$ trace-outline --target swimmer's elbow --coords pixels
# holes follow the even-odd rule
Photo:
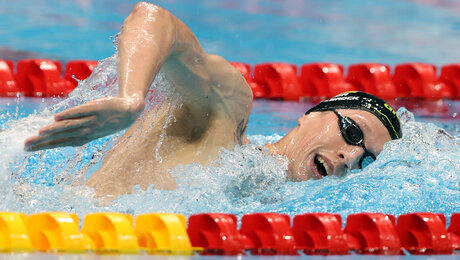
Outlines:
[[[123,28],[135,27],[137,29],[141,29],[153,35],[160,34],[163,36],[158,39],[168,44],[169,45],[172,46],[175,40],[178,28],[177,27],[178,23],[177,20],[178,20],[175,16],[165,9],[159,6],[150,3],[144,2],[138,2],[134,7],[131,13],[125,21]]]
[[[138,2],[133,8],[133,9],[131,12],[131,14],[136,14],[140,12],[144,13],[145,12],[161,12],[161,10],[165,10],[164,9],[157,5],[151,3],[145,2]]]
[[[158,40],[167,43],[170,49],[169,53],[186,53],[203,54],[203,51],[198,41],[193,33],[188,26],[166,9],[151,3],[143,2],[139,2],[134,7],[128,18],[133,20],[142,21],[142,26],[156,32],[160,33],[163,36]]]
[[[138,2],[133,8],[130,15],[135,16],[141,16],[149,18],[151,18],[147,20],[153,20],[160,19],[165,22],[170,22],[168,23],[174,24],[174,17],[170,12],[163,8],[157,5],[151,3],[145,2]]]

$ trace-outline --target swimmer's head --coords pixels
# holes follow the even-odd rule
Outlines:
[[[290,132],[280,141],[267,147],[269,151],[287,156],[289,160],[289,167],[288,171],[290,179],[297,180],[319,179],[325,176],[334,175],[339,176],[343,175],[350,169],[363,168],[373,161],[382,150],[385,143],[391,140],[401,138],[402,134],[399,120],[394,110],[385,102],[379,98],[363,92],[346,92],[323,102],[312,108],[298,120],[298,126]]]
[[[378,118],[384,125],[393,140],[401,138],[402,136],[399,119],[396,114],[395,110],[387,103],[383,100],[373,95],[364,92],[354,91],[350,91],[338,95],[328,100],[324,101],[307,111],[305,115],[315,111],[333,111],[339,109],[354,109],[368,111]]]

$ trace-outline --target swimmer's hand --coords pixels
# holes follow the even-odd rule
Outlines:
[[[82,105],[68,109],[55,115],[54,122],[40,129],[39,135],[28,138],[25,142],[25,151],[34,151],[59,147],[70,146],[79,146],[98,138],[112,134],[128,127],[134,122],[143,110],[145,106],[144,100],[139,98],[113,97],[107,97],[92,101]]]

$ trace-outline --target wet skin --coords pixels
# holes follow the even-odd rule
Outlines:
[[[205,53],[189,28],[166,10],[149,3],[138,3],[125,21],[119,40],[118,64],[119,96],[101,98],[56,114],[54,122],[40,130],[38,135],[26,139],[25,150],[32,151],[67,146],[78,146],[129,127],[124,135],[105,157],[101,168],[90,177],[87,184],[95,189],[97,196],[111,198],[130,192],[135,184],[144,189],[151,184],[160,189],[174,189],[176,183],[168,170],[178,164],[199,163],[206,165],[213,161],[222,147],[229,149],[246,142],[245,131],[252,105],[252,92],[240,73],[223,58]],[[324,163],[329,175],[342,176],[347,169],[355,168],[363,151],[362,147],[349,145],[344,140],[338,127],[337,116],[332,112],[314,112],[299,119],[298,126],[277,143],[265,145],[270,153],[286,156],[289,161],[288,177],[292,180],[304,180],[321,177],[315,164],[315,156]],[[356,110],[339,110],[344,116],[348,116],[358,123],[364,134],[366,148],[376,156],[381,151],[384,143],[390,140],[389,134],[378,119],[368,112]],[[168,104],[156,114],[146,114],[142,121],[138,119],[145,107],[145,96],[157,73],[162,73],[176,93],[181,96],[183,105]],[[166,123],[166,113],[172,113],[177,120],[173,123]],[[161,161],[153,149],[161,144],[159,152],[162,156]]]
[[[289,178],[296,181],[312,179],[320,179],[324,176],[320,174],[314,161],[315,157],[319,157],[324,163],[327,170],[327,175],[343,176],[348,169],[354,169],[359,168],[359,161],[365,151],[362,147],[348,144],[343,138],[338,125],[338,117],[331,111],[324,112],[313,112],[307,115],[302,116],[298,121],[298,126],[286,135],[283,139],[276,143],[266,145],[270,152],[284,155],[289,158]],[[344,116],[348,116],[356,122],[364,133],[364,143],[368,151],[377,156],[382,150],[385,143],[391,140],[390,135],[379,119],[367,111],[339,109],[338,111]]]

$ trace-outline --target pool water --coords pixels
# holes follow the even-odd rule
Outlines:
[[[458,123],[455,118],[438,122],[434,124],[416,120],[411,112],[401,107],[398,112],[403,123],[403,139],[387,143],[376,162],[361,170],[354,170],[344,178],[328,177],[320,181],[294,182],[286,181],[285,174],[287,163],[283,158],[268,157],[256,148],[267,142],[276,141],[296,124],[296,119],[313,104],[306,102],[255,101],[248,136],[253,144],[236,147],[232,150],[222,150],[212,166],[190,165],[179,165],[171,170],[177,181],[177,189],[173,191],[163,191],[151,187],[145,190],[135,187],[132,194],[121,196],[111,204],[101,206],[93,197],[92,190],[82,184],[99,165],[104,155],[118,135],[103,138],[77,148],[68,147],[32,153],[22,151],[24,139],[49,122],[55,112],[96,98],[117,93],[117,82],[107,80],[116,74],[116,60],[113,56],[100,62],[92,76],[85,81],[65,100],[40,100],[33,103],[11,99],[4,119],[3,130],[0,134],[0,145],[5,154],[1,159],[3,197],[0,210],[12,210],[29,213],[40,211],[70,211],[83,215],[95,211],[114,211],[135,214],[150,212],[173,212],[187,215],[202,212],[225,212],[240,215],[250,212],[275,212],[286,213],[292,216],[306,212],[332,212],[344,215],[360,212],[380,212],[397,215],[409,212],[440,212],[448,216],[459,211],[460,189],[460,156]],[[160,75],[153,84],[154,93],[163,93],[170,86]],[[149,109],[155,109],[162,104],[156,101],[166,98],[153,98]],[[455,109],[458,103],[446,101],[445,107]],[[29,106],[29,115],[25,118],[25,107]],[[37,107],[35,112],[31,110],[33,106]],[[455,112],[448,110],[447,115]],[[172,96],[165,99],[174,100]]]
[[[247,133],[253,144],[222,151],[213,166],[179,165],[171,171],[179,182],[176,191],[162,191],[151,187],[146,190],[135,188],[132,194],[122,196],[109,205],[101,205],[94,199],[92,190],[82,184],[99,165],[104,155],[119,135],[102,138],[80,148],[63,148],[33,153],[23,152],[23,141],[49,122],[55,112],[103,96],[116,94],[116,82],[106,85],[116,74],[116,59],[112,57],[100,62],[95,74],[83,83],[65,100],[43,99],[0,99],[0,136],[0,210],[24,212],[59,211],[75,212],[81,216],[93,211],[114,211],[135,214],[150,212],[174,212],[188,215],[201,212],[225,212],[240,215],[250,212],[278,212],[294,215],[306,212],[332,212],[346,215],[359,212],[380,212],[397,215],[418,211],[439,212],[447,216],[460,211],[460,101],[407,102],[403,100],[393,102],[396,107],[407,107],[398,111],[403,123],[403,139],[388,143],[376,162],[363,170],[355,170],[343,178],[328,177],[322,180],[292,183],[285,180],[286,163],[282,158],[266,157],[256,147],[280,138],[296,125],[296,121],[313,103],[307,102],[255,101]],[[378,62],[392,65],[409,61],[421,61],[441,65],[460,61],[460,51],[456,51],[460,40],[458,11],[460,7],[456,1],[380,1],[375,3],[359,1],[205,1],[191,3],[184,0],[158,2],[189,24],[208,52],[217,53],[230,60],[252,63],[279,61],[300,64],[313,61],[329,61],[346,65],[357,62]],[[0,30],[0,55],[14,60],[26,57],[47,57],[65,61],[73,59],[103,59],[115,53],[109,38],[118,32],[123,20],[134,5],[134,1],[57,1],[35,1],[19,0],[2,3],[0,26],[9,30]],[[152,87],[163,90],[169,86],[160,76]]]
[[[338,0],[316,1],[290,0],[281,1],[273,0],[200,0],[191,2],[186,0],[177,0],[169,1],[161,0],[154,2],[169,10],[191,27],[207,52],[218,54],[231,61],[247,62],[252,64],[270,61],[278,61],[298,64],[317,61],[335,62],[346,65],[359,62],[378,62],[393,65],[413,61],[432,63],[439,66],[460,61],[458,42],[460,42],[460,19],[458,15],[460,4],[457,0],[393,0],[371,1],[352,0],[344,1]],[[85,0],[68,1],[54,0],[17,0],[2,2],[0,6],[0,56],[15,59],[23,57],[36,57],[55,58],[63,61],[75,59],[99,60],[112,55],[114,50],[108,38],[118,33],[123,21],[137,1],[133,0],[101,0],[97,1]]]

